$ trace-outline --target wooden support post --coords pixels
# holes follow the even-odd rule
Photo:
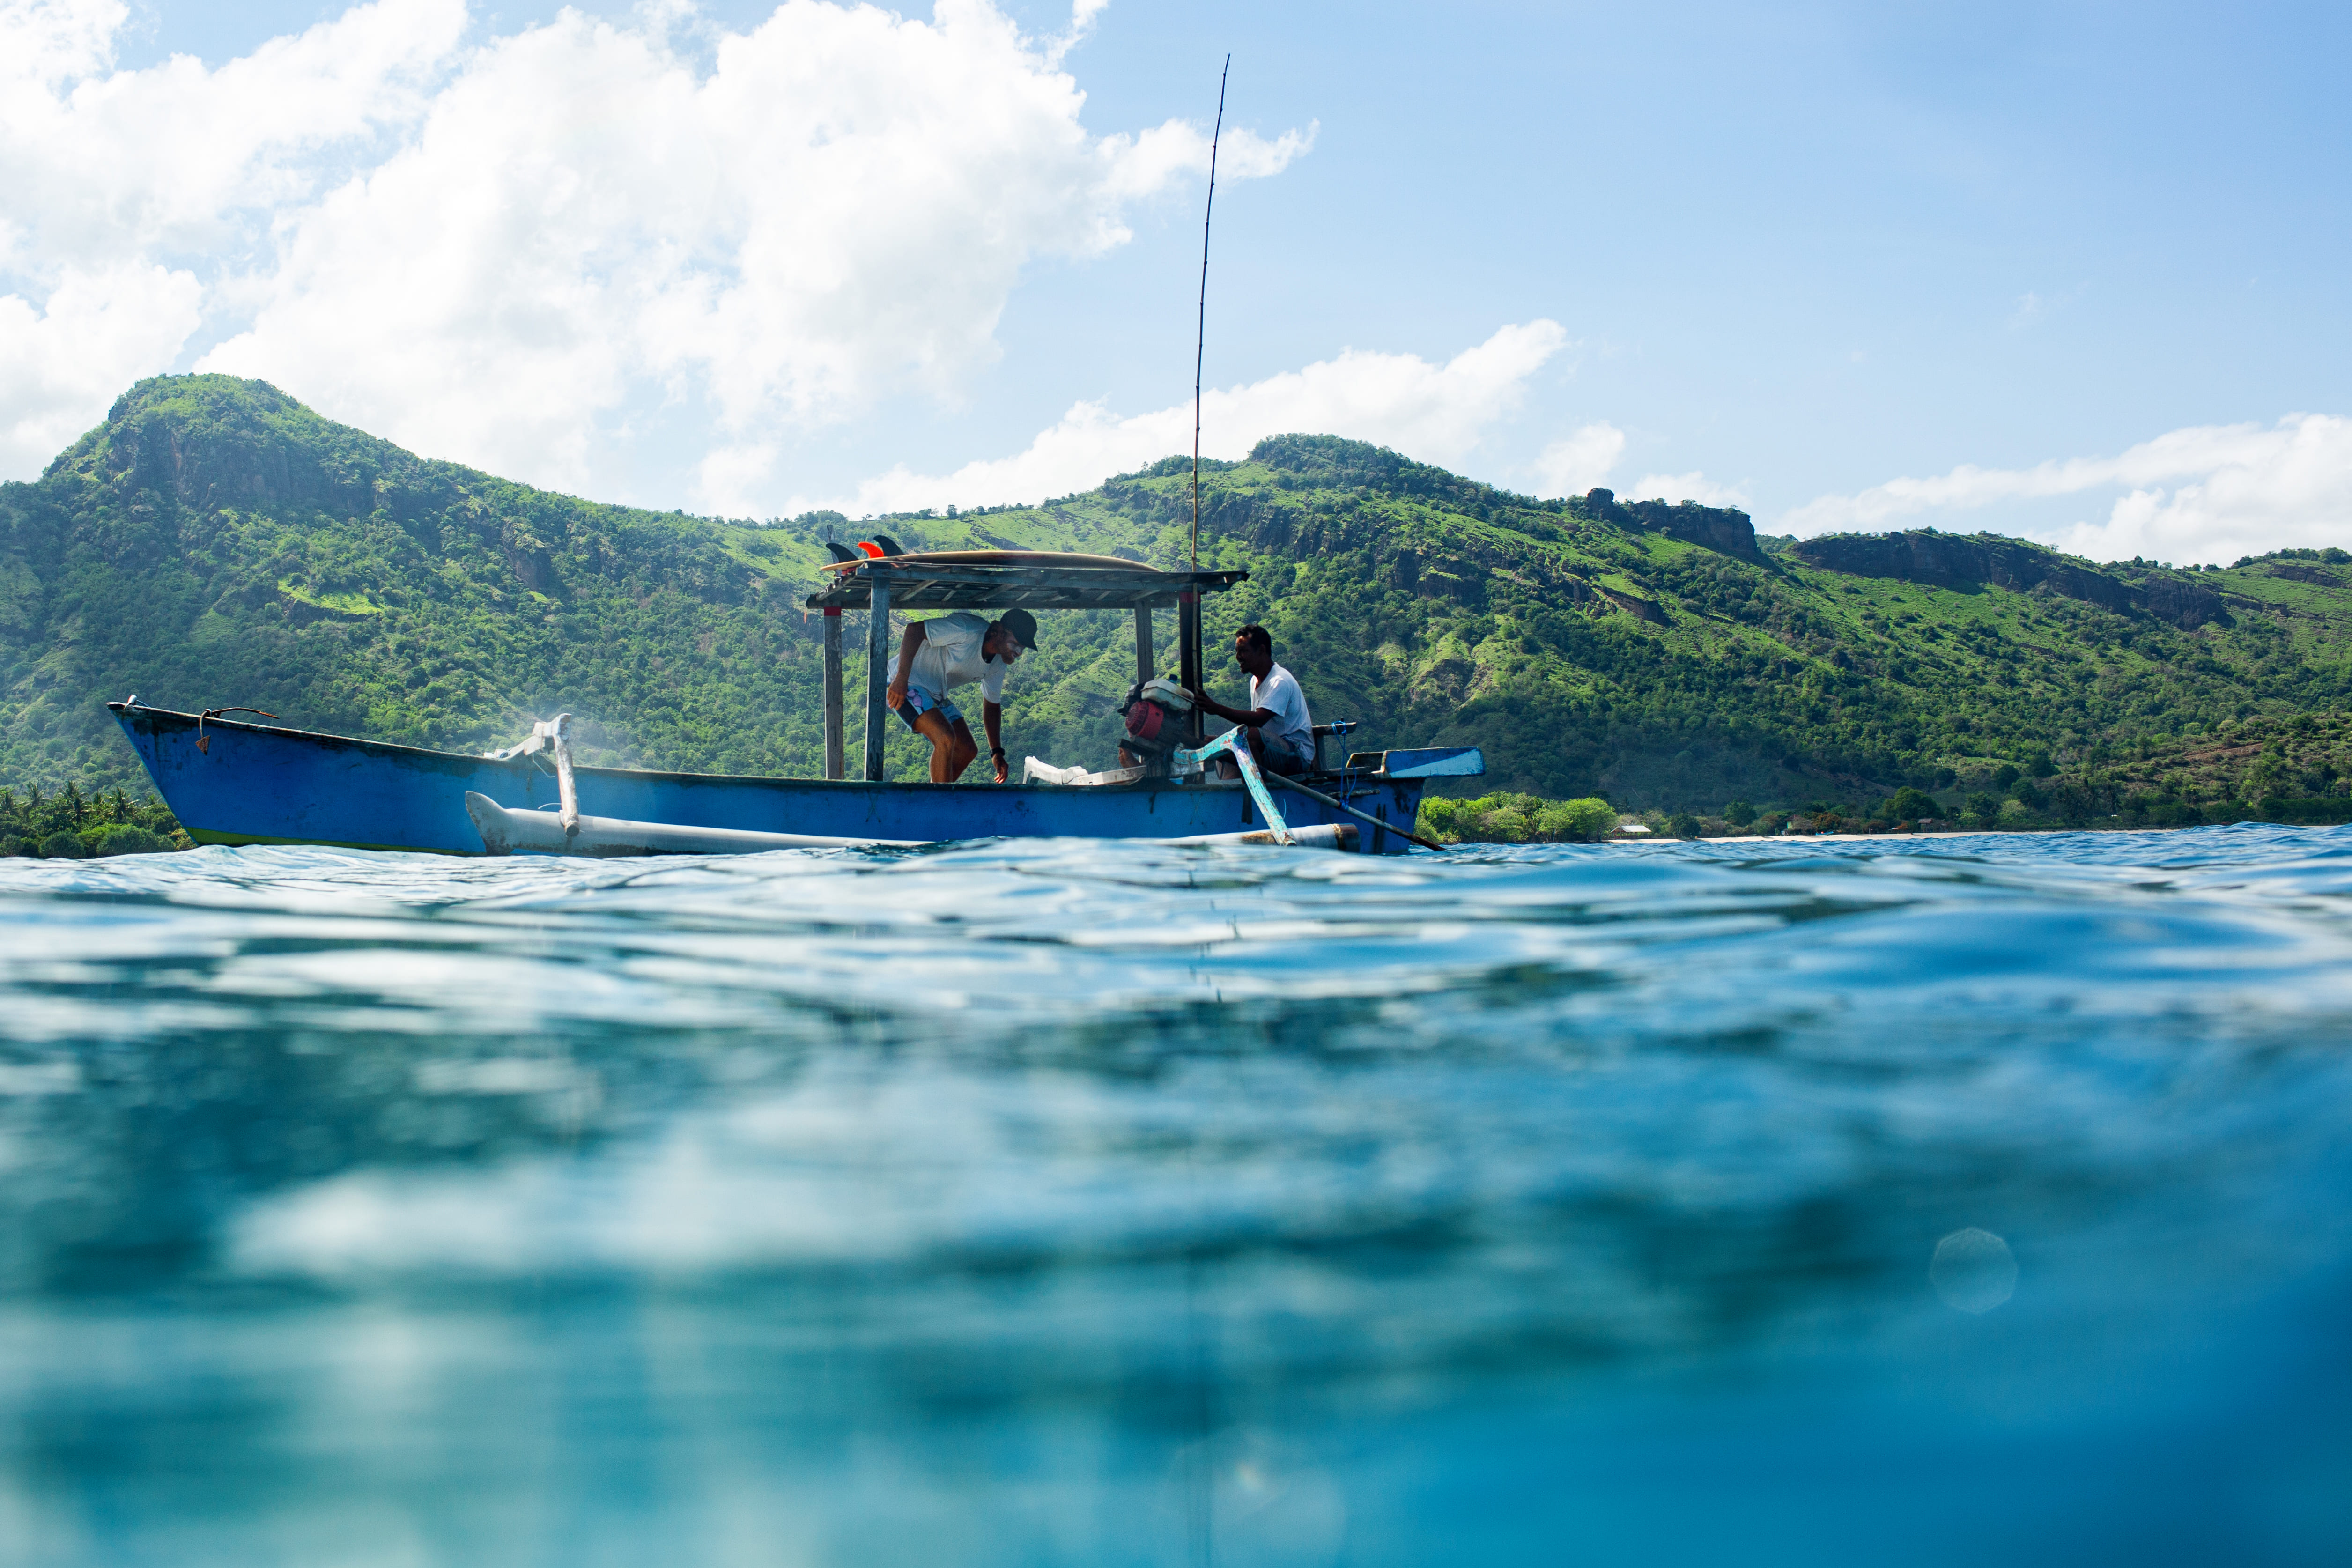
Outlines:
[[[1147,604],[1135,608],[1136,627],[1137,679],[1139,687],[1157,677],[1151,609]],[[1145,776],[1154,778],[1166,777],[1168,771],[1167,756],[1162,752],[1146,752],[1143,759]]]
[[[890,715],[884,698],[892,674],[892,658],[889,644],[889,590],[887,579],[877,574],[872,581],[869,616],[869,640],[864,775],[867,781],[879,782],[884,778],[886,722]]]
[[[1188,589],[1179,595],[1180,681],[1188,689],[1202,689],[1203,685],[1199,595]],[[1204,735],[1204,717],[1196,708],[1189,715],[1188,727],[1192,742],[1198,746]]]
[[[841,781],[845,775],[843,673],[844,655],[842,613],[836,606],[824,609],[824,778]]]

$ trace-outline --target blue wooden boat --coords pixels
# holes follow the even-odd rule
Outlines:
[[[1200,683],[1199,596],[1242,581],[1242,573],[1162,573],[1118,559],[1008,553],[1000,558],[898,555],[844,563],[809,605],[825,612],[826,779],[758,777],[573,766],[561,746],[561,723],[541,724],[537,741],[499,754],[471,755],[311,731],[227,715],[251,710],[167,710],[127,701],[109,704],[164,800],[192,837],[207,845],[299,844],[473,855],[573,844],[572,853],[720,852],[800,841],[930,842],[1007,837],[1185,839],[1319,828],[1298,837],[1377,853],[1403,853],[1428,780],[1484,772],[1475,748],[1360,752],[1297,780],[1219,779],[1200,760],[1218,748],[1192,715],[1191,734],[1108,782],[1080,784],[939,784],[883,780],[888,612],[1008,607],[1134,609],[1139,679],[1152,675],[1150,610],[1171,604],[1179,610],[1181,682]],[[840,616],[862,608],[870,642],[865,779],[843,778]],[[564,837],[498,831],[502,813],[545,812],[563,822]],[[1318,747],[1353,726],[1318,726]]]

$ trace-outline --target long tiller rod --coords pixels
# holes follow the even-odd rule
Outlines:
[[[1195,424],[1192,470],[1192,511],[1191,539],[1191,566],[1197,573],[1200,511],[1200,465],[1202,374],[1205,342],[1205,302],[1211,223],[1213,218],[1216,163],[1231,58],[1229,53],[1221,70],[1219,104],[1213,135],[1212,158],[1203,226],[1203,255],[1196,341]]]
[[[1265,772],[1262,775],[1266,782],[1297,792],[1354,817],[1374,828],[1395,834],[1415,845],[1442,853],[1446,851],[1447,847],[1411,832],[1396,825],[1370,816],[1330,795],[1279,773]]]

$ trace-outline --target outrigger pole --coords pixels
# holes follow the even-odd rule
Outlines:
[[[1199,486],[1205,331],[1205,299],[1216,165],[1230,58],[1228,55],[1221,73],[1219,104],[1213,135],[1212,158],[1203,226],[1203,252],[1196,336],[1195,423],[1192,469],[1192,513],[1191,537],[1191,568],[1198,571],[1198,538],[1200,513]]]
[[[1203,255],[1196,330],[1195,422],[1192,482],[1192,512],[1190,542],[1190,568],[1197,574],[1200,512],[1200,464],[1205,333],[1205,300],[1216,165],[1231,57],[1229,53],[1221,70],[1219,103],[1213,133],[1212,158],[1203,225]],[[1202,653],[1201,608],[1197,594],[1186,593],[1179,601],[1179,680],[1189,689],[1199,689],[1206,681]],[[1196,708],[1185,717],[1191,739],[1198,743],[1203,730],[1203,719]]]

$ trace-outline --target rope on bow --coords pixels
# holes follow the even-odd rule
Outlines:
[[[240,711],[252,712],[276,721],[279,716],[253,707],[233,706],[203,710],[199,716],[198,735],[196,742],[199,752],[208,754],[209,740],[204,730],[207,721],[220,718],[227,713]]]

